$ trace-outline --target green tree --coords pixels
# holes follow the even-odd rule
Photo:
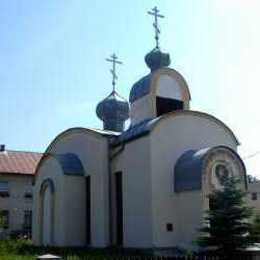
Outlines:
[[[256,214],[254,218],[252,224],[250,234],[251,235],[254,242],[259,243],[260,243],[260,215]]]
[[[246,247],[253,243],[250,234],[251,226],[249,219],[252,215],[252,209],[247,206],[245,200],[246,193],[239,187],[240,181],[232,177],[223,176],[221,180],[222,188],[213,192],[209,197],[210,207],[206,214],[204,221],[205,221],[205,226],[199,230],[203,233],[197,242],[200,246],[206,249],[213,249],[222,254],[228,257],[238,250]]]

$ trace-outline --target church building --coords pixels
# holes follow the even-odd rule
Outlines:
[[[126,248],[140,248],[144,249],[181,247],[190,248],[202,224],[204,212],[209,206],[208,194],[221,187],[221,175],[238,176],[242,180],[243,188],[246,188],[246,172],[244,164],[237,152],[239,142],[232,130],[223,122],[211,115],[203,112],[190,110],[191,93],[183,76],[177,71],[170,67],[170,55],[160,49],[158,40],[159,32],[157,21],[161,16],[157,8],[148,13],[155,15],[156,47],[144,57],[150,72],[133,84],[128,102],[118,94],[114,87],[116,79],[115,68],[119,62],[115,55],[111,56],[113,80],[113,92],[96,106],[96,114],[103,122],[103,130],[74,127],[61,133],[50,143],[37,167],[35,175],[33,216],[33,244],[38,245],[92,247],[120,246]],[[125,121],[130,119],[130,126],[125,130]]]

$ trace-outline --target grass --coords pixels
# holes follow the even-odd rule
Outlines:
[[[0,260],[35,260],[37,256],[47,254],[52,254],[62,256],[64,260],[88,260],[92,259],[94,260],[105,259],[109,260],[110,259],[114,259],[120,256],[120,259],[124,259],[121,252],[114,248],[102,249],[86,249],[64,248],[40,248],[33,246],[31,241],[26,239],[17,239],[13,240],[0,240]],[[141,256],[137,252],[131,256]],[[127,256],[130,256],[129,253]]]

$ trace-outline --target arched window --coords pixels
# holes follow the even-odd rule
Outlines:
[[[41,242],[44,246],[53,245],[54,239],[54,211],[55,193],[55,189],[53,181],[50,179],[45,179],[41,185],[40,192],[40,232]]]

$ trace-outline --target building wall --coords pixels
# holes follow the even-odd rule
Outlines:
[[[53,246],[61,246],[65,245],[65,232],[66,234],[65,223],[66,209],[65,184],[64,186],[65,179],[61,168],[57,161],[53,157],[49,157],[40,168],[38,172],[37,178],[35,183],[34,190],[33,210],[34,214],[33,219],[33,235],[32,237],[34,245],[40,246],[43,245],[43,234],[44,230],[41,230],[42,224],[41,217],[41,213],[42,209],[40,192],[42,184],[45,180],[49,179],[53,182],[54,186],[54,197],[55,195],[54,204],[54,214],[53,227],[54,225],[53,234]]]
[[[154,118],[157,115],[155,114],[156,108],[154,107],[153,100],[150,95],[146,95],[141,98],[137,100],[133,103],[131,104],[130,111],[131,124],[134,125],[146,119]]]
[[[4,174],[0,174],[0,181],[7,181],[9,186],[9,197],[0,197],[0,210],[9,210],[9,228],[3,231],[6,235],[13,231],[19,231],[23,230],[24,218],[24,211],[28,210],[32,210],[32,199],[23,197],[27,191],[28,192],[32,193],[32,184],[33,176],[29,175],[24,175],[20,176],[18,175]]]
[[[82,130],[73,130],[66,133],[51,145],[47,152],[60,154],[67,153],[73,153],[77,155],[81,161],[86,175],[91,175],[91,246],[98,247],[106,247],[109,243],[109,238],[108,211],[109,207],[108,202],[108,143],[106,138],[98,134]],[[82,245],[84,236],[86,229],[82,223],[82,227],[76,225],[75,219],[83,218],[84,224],[86,220],[84,216],[85,212],[85,185],[84,187],[85,178],[79,179],[62,175],[60,178],[64,183],[62,194],[62,200],[66,203],[66,208],[64,214],[60,213],[58,218],[62,218],[69,223],[67,223],[68,232],[62,235],[63,237],[62,243],[65,245],[74,245],[77,243]],[[36,178],[37,185],[42,182],[39,178],[42,174],[46,175],[50,170],[50,179],[57,174],[53,169],[47,169],[39,172]],[[80,240],[72,239],[68,240],[70,235],[78,238]],[[82,205],[81,210],[79,210],[80,205],[74,203],[81,203]],[[71,211],[68,209],[71,207]]]
[[[124,229],[124,247],[147,248],[153,247],[152,234],[152,217],[151,198],[150,151],[150,145],[148,137],[144,137],[125,144],[122,152],[113,159],[112,168],[112,173],[120,171],[122,172],[123,180],[123,207]]]
[[[186,151],[192,149],[197,149],[221,145],[224,145],[236,150],[236,142],[229,132],[221,125],[206,117],[195,115],[184,114],[173,117],[169,116],[159,122],[150,135],[151,149],[152,206],[153,212],[153,244],[157,247],[163,247],[182,246],[189,241],[189,246],[196,235],[194,232],[200,225],[202,218],[202,211],[201,194],[197,191],[181,193],[178,194],[174,192],[174,167],[179,157]],[[173,232],[167,232],[166,227],[167,223],[173,223]]]
[[[260,181],[256,181],[258,182],[248,183],[248,189],[247,202],[250,207],[253,207],[254,211],[254,214],[256,214],[260,216]],[[256,196],[256,199],[254,200],[251,198],[254,196]],[[254,192],[257,195],[253,195]]]

